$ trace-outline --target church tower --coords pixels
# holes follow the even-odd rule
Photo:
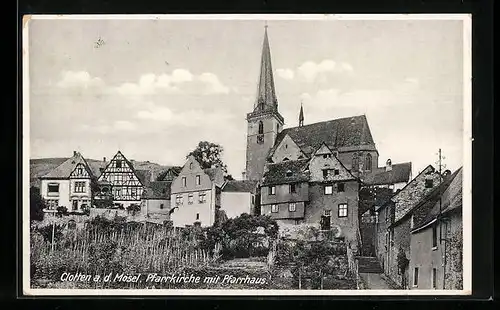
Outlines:
[[[257,94],[253,111],[247,114],[247,139],[246,162],[246,179],[251,180],[260,181],[262,177],[268,154],[274,145],[277,135],[282,129],[285,121],[278,111],[278,101],[276,96],[270,50],[266,25],[265,30],[261,60],[260,75],[258,83]]]

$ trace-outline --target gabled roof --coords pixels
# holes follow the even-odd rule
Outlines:
[[[386,185],[406,182],[410,181],[412,167],[411,162],[405,162],[407,163],[392,164],[392,170],[386,171],[386,167],[379,167],[368,173],[363,175],[362,178],[363,183],[370,185]]]
[[[421,208],[416,218],[414,215],[414,227],[412,232],[418,231],[426,226],[436,219],[440,212],[438,203],[440,198],[443,199],[441,203],[441,213],[444,214],[462,208],[462,167],[461,167],[451,175],[418,203],[417,208]],[[446,197],[443,195],[447,192]]]
[[[226,182],[222,189],[223,192],[244,192],[255,193],[256,191],[257,186],[258,182],[257,181],[247,180],[232,180]]]
[[[183,167],[181,166],[173,166],[161,172],[160,173],[158,176],[158,181],[171,181],[177,176],[178,176],[181,171]],[[169,174],[169,173],[174,177],[170,179],[167,179],[167,177]]]
[[[85,168],[91,177],[95,177],[92,170],[84,158],[79,152],[75,152],[74,155],[52,170],[48,173],[40,177],[42,179],[64,179],[69,178],[71,173],[75,168],[79,164],[83,164]]]
[[[143,192],[143,198],[146,199],[163,199],[168,200],[170,199],[171,191],[171,183],[173,182],[167,181],[152,181],[154,182],[150,182]]]
[[[287,128],[283,130],[278,134],[275,145],[270,154],[271,156],[283,138],[288,134],[292,140],[296,143],[303,152],[309,156],[324,142],[330,149],[336,150],[340,148],[345,148],[362,146],[370,150],[376,150],[374,142],[365,115],[356,116],[337,119],[297,127]]]
[[[116,161],[119,156],[125,161],[130,168],[132,172],[137,178],[142,185],[146,185],[145,182],[149,181],[148,174],[148,173],[152,173],[148,170],[136,170],[134,167],[133,163],[126,158],[121,151],[118,151],[109,162],[107,162],[105,167],[99,178],[101,178],[103,173],[108,169],[112,163]],[[146,171],[148,172],[143,172],[138,174],[138,171]],[[141,176],[138,175],[140,174]]]
[[[263,177],[263,185],[284,184],[296,182],[304,182],[309,180],[309,172],[305,170],[309,162],[309,159],[304,159],[302,160],[288,161],[277,163],[270,163],[266,165],[266,170]]]

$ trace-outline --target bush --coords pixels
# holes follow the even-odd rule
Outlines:
[[[61,240],[63,236],[63,232],[64,226],[59,224],[51,224],[40,227],[37,228],[37,232],[41,235],[46,242],[51,243],[52,243],[52,235],[54,231],[54,243],[55,243]]]
[[[46,205],[40,194],[39,188],[34,187],[30,187],[30,221],[42,221],[44,217],[44,214],[43,209],[45,209]]]
[[[141,211],[141,206],[137,204],[132,204],[128,206],[127,209],[128,212],[132,213],[132,215],[136,215],[137,213]]]

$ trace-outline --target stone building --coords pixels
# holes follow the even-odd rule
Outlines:
[[[459,290],[463,289],[463,262],[462,258],[463,248],[463,239],[462,232],[463,228],[462,209],[462,167],[455,172],[444,177],[444,181],[420,202],[419,208],[412,214],[411,223],[411,239],[410,243],[411,253],[409,268],[411,275],[410,289],[454,289]]]
[[[393,196],[377,210],[378,216],[376,234],[375,251],[377,256],[383,267],[385,273],[395,282],[403,287],[407,287],[409,276],[407,267],[403,272],[398,267],[398,256],[403,256],[409,259],[410,255],[410,248],[411,214],[418,202],[439,184],[441,176],[433,167],[429,165],[410,182]]]
[[[284,128],[285,122],[278,109],[279,104],[275,88],[267,28],[264,35],[256,100],[252,111],[247,114],[247,134],[246,169],[244,173],[247,179],[259,182],[261,190],[260,194],[261,214],[272,214],[282,225],[299,224],[305,222],[329,228],[350,227],[345,233],[348,239],[359,241],[358,195],[360,180],[367,177],[368,183],[379,186],[400,186],[405,178],[392,178],[387,175],[398,175],[399,164],[391,165],[394,172],[385,174],[387,167],[378,168],[379,154],[376,147],[365,115],[360,115],[336,119],[310,124],[304,124],[305,116],[302,104],[299,113],[299,122],[297,127]],[[323,155],[330,165],[337,165],[347,179],[337,180],[327,180],[331,184],[325,185],[323,178],[323,168],[316,167]],[[312,171],[319,171],[320,178],[316,178]],[[341,192],[335,192],[341,188]]]

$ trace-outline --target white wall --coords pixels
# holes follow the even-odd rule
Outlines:
[[[63,206],[70,210],[71,210],[71,204],[69,199],[70,195],[70,183],[69,178],[65,180],[41,180],[40,193],[43,199],[59,199],[59,206]],[[48,195],[48,184],[59,184],[59,195]]]
[[[175,227],[183,227],[186,225],[193,225],[196,220],[196,214],[199,214],[199,221],[201,222],[201,226],[209,226],[213,225],[215,216],[215,189],[204,191],[206,194],[206,200],[204,203],[200,203],[198,199],[198,192],[187,192],[171,195],[171,208],[179,207],[173,211],[170,217]],[[177,195],[182,195],[184,204],[176,206],[176,199]],[[188,205],[188,197],[189,193],[193,193],[193,203]]]
[[[252,194],[247,192],[221,192],[221,210],[225,211],[228,218],[234,218],[244,213],[252,214],[251,213],[253,209],[252,200]]]

